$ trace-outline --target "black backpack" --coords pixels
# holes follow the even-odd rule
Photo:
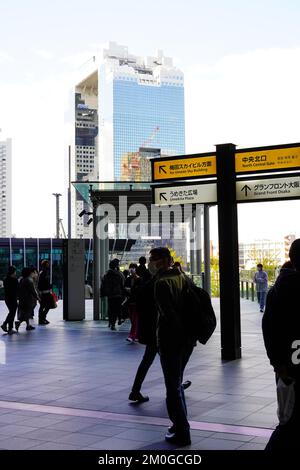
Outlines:
[[[209,339],[212,335],[216,327],[217,322],[209,294],[203,289],[197,286],[188,278],[184,288],[183,297],[183,305],[186,319],[187,319],[186,325],[188,329],[188,335],[202,344],[206,344]]]

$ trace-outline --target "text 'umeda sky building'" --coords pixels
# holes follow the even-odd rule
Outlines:
[[[162,51],[158,51],[157,56],[144,59],[130,54],[127,47],[109,43],[109,47],[104,51],[102,64],[97,69],[78,84],[75,91],[75,141],[75,180],[128,181],[148,181],[150,177],[150,165],[149,158],[155,156],[184,154],[185,149],[184,92],[184,77],[181,71],[173,66],[172,59],[164,56]],[[90,236],[90,227],[86,225],[86,219],[76,216],[76,237]],[[84,197],[77,191],[76,198],[76,213],[81,212],[85,205]]]

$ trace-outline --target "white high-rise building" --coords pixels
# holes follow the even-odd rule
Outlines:
[[[12,201],[12,148],[11,139],[7,139],[4,141],[0,141],[0,238],[11,237],[11,223]]]

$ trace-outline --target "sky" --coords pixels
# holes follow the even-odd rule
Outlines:
[[[0,140],[11,136],[13,143],[13,232],[18,236],[47,237],[55,234],[55,199],[52,193],[59,192],[63,194],[62,203],[66,207],[66,180],[65,161],[67,149],[65,120],[72,88],[93,56],[101,57],[101,48],[110,40],[128,46],[131,53],[142,56],[153,55],[157,49],[162,49],[185,74],[186,153],[213,151],[215,144],[233,142],[240,148],[299,142],[300,28],[300,2],[296,0],[185,0],[154,0],[147,2],[140,0],[115,1],[91,0],[85,3],[77,0],[0,0],[0,129]],[[300,236],[300,201],[281,202],[244,204],[239,206],[239,232],[241,241],[264,238],[279,239],[289,232]],[[212,237],[216,234],[215,209],[212,209]],[[64,225],[67,225],[64,211]]]

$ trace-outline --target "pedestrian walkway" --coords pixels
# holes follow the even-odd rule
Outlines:
[[[80,322],[63,322],[62,317],[62,305],[49,313],[50,326],[37,326],[35,331],[27,332],[21,327],[19,335],[0,335],[0,449],[67,449],[129,450],[136,449],[175,449],[163,440],[169,422],[165,406],[165,390],[159,360],[155,361],[144,383],[143,392],[150,396],[150,401],[142,404],[131,403],[127,400],[132,381],[144,350],[143,345],[126,343],[129,325],[126,321],[118,331],[111,331],[105,322],[92,322],[92,301],[87,301],[87,320]],[[276,400],[273,374],[265,354],[261,332],[261,315],[256,303],[242,299],[242,329],[243,359],[229,362],[220,360],[220,338],[219,327],[207,346],[197,346],[185,373],[185,379],[192,379],[192,385],[186,392],[192,439],[191,449],[204,450],[263,449],[276,423]],[[4,303],[0,301],[0,322],[4,318],[6,311]],[[218,301],[213,302],[218,313]]]

